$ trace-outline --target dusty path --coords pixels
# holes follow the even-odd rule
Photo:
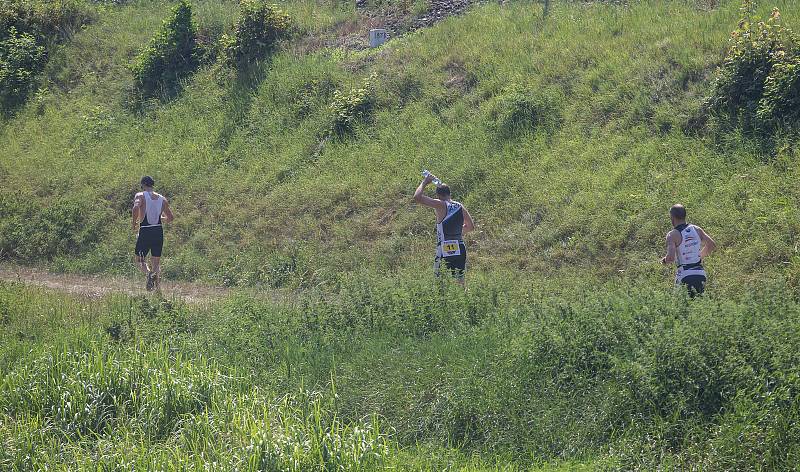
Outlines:
[[[143,295],[149,293],[145,290],[143,281],[121,277],[104,275],[84,275],[52,273],[44,270],[10,265],[0,265],[0,281],[18,282],[83,296],[91,298],[98,298],[111,293],[121,293],[131,295]],[[230,289],[191,283],[178,283],[166,281],[162,283],[161,293],[166,298],[175,297],[194,304],[205,304],[224,297],[231,293]]]

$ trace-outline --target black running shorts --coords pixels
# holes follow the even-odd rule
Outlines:
[[[136,256],[144,257],[151,253],[153,257],[161,257],[164,239],[162,226],[151,226],[140,228],[136,243],[135,252]]]
[[[685,277],[681,280],[681,284],[686,286],[690,297],[703,294],[705,288],[706,280],[706,276],[702,275],[690,275]]]
[[[453,276],[458,279],[463,279],[466,267],[467,253],[465,244],[461,241],[460,246],[460,250],[461,254],[457,256],[445,257],[436,256],[434,265],[435,273],[437,277],[440,275],[440,267],[443,265],[446,269],[450,271]]]

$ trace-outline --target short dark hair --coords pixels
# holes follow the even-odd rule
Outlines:
[[[140,182],[142,186],[149,187],[153,187],[154,185],[154,179],[150,176],[143,176]]]
[[[670,215],[675,218],[677,219],[684,220],[686,217],[686,208],[681,204],[674,204],[670,209]]]
[[[449,186],[446,184],[442,184],[436,187],[436,193],[439,195],[445,196],[449,196],[451,193]]]

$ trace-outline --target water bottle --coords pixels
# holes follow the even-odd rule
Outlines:
[[[435,177],[434,177],[432,181],[437,187],[442,185],[442,181],[439,179]],[[423,177],[427,177],[432,174],[427,170],[423,170],[422,175]]]

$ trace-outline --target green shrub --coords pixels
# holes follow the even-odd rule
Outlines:
[[[269,5],[257,0],[242,0],[241,4],[242,14],[235,26],[233,35],[223,35],[221,42],[228,62],[232,65],[240,68],[264,58],[272,51],[277,41],[288,31],[290,23],[289,16],[274,5]]]
[[[756,115],[760,125],[771,128],[781,123],[789,123],[796,122],[800,116],[800,57],[796,57],[792,60],[776,63],[773,67],[771,72],[765,83],[763,96],[759,103]]]
[[[17,32],[16,28],[12,27],[8,31],[7,37],[0,42],[0,105],[3,110],[8,110],[22,103],[34,89],[37,75],[43,68],[45,60],[45,47],[37,45],[35,38],[31,34]]]
[[[332,119],[329,134],[338,137],[342,137],[352,133],[357,122],[366,118],[370,115],[374,107],[373,85],[376,77],[373,75],[364,80],[361,87],[354,88],[346,93],[336,90],[333,94],[333,100],[329,107],[332,113]]]
[[[138,90],[147,96],[151,96],[159,92],[169,92],[177,86],[179,80],[192,72],[197,67],[196,48],[196,29],[192,19],[192,10],[190,4],[185,0],[181,0],[174,8],[171,15],[164,23],[161,30],[151,41],[138,57],[132,67],[135,84]]]
[[[754,16],[755,2],[745,0],[742,9],[743,14],[738,27],[731,35],[728,53],[718,70],[712,86],[712,91],[706,102],[706,106],[712,111],[725,114],[735,119],[740,119],[745,128],[754,128],[757,122],[756,112],[759,108],[768,81],[772,84],[769,98],[760,115],[770,119],[776,118],[772,113],[787,109],[784,104],[779,103],[785,94],[776,88],[790,85],[791,79],[787,77],[787,72],[784,67],[780,78],[769,79],[775,65],[791,60],[796,55],[796,41],[792,32],[781,24],[779,11],[776,7],[767,21],[761,21]]]
[[[74,256],[86,252],[98,241],[101,234],[100,226],[92,223],[92,208],[86,206],[83,202],[66,199],[54,201],[44,208],[31,208],[23,199],[3,198],[0,202],[0,210],[3,217],[0,221],[0,257],[25,262],[44,259],[49,260],[57,256],[69,254]]]
[[[32,35],[41,44],[48,40],[62,40],[71,36],[73,32],[91,20],[94,14],[91,8],[85,1],[79,0],[11,0],[0,3],[0,39],[8,37],[9,28],[13,27],[20,33],[26,33]]]
[[[560,105],[563,101],[563,93],[558,89],[544,89],[534,90],[514,84],[501,94],[494,98],[489,105],[488,116],[489,127],[504,139],[514,138],[527,131],[538,129],[550,130],[561,122]]]
[[[47,57],[47,51],[44,45],[50,43],[56,43],[67,38],[82,25],[90,21],[92,12],[86,3],[78,0],[47,0],[25,1],[3,1],[0,5],[0,108],[7,113],[22,104],[35,88],[36,78],[44,67]]]

